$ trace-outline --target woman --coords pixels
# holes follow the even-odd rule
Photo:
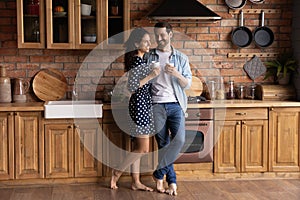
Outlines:
[[[117,189],[117,182],[120,177],[126,168],[132,165],[132,190],[138,190],[153,191],[153,189],[144,185],[140,181],[140,176],[139,172],[140,166],[140,158],[145,154],[149,152],[149,136],[154,133],[153,116],[151,104],[152,104],[151,95],[151,83],[148,82],[160,73],[160,68],[153,68],[147,65],[144,59],[144,54],[149,52],[151,43],[149,34],[144,28],[136,28],[131,33],[125,44],[126,49],[125,60],[125,71],[129,73],[127,87],[132,94],[129,101],[130,127],[131,135],[134,142],[134,147],[132,153],[128,154],[119,168],[112,171],[111,184],[111,189]]]

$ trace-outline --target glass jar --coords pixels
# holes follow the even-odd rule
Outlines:
[[[250,99],[254,100],[255,98],[255,91],[256,85],[254,84],[250,84],[247,89],[247,98]]]
[[[240,84],[242,85],[238,85],[236,88],[236,95],[237,99],[244,99],[245,97],[244,85]]]
[[[234,99],[235,97],[234,85],[234,81],[232,80],[231,79],[228,83],[228,88],[227,99]]]

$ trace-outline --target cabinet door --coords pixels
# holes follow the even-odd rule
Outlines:
[[[102,20],[104,35],[104,40],[108,39],[107,42],[108,45],[114,48],[122,47],[121,43],[122,45],[127,38],[129,33],[123,31],[129,30],[130,28],[130,1],[128,0],[117,0],[118,12],[116,13],[112,10],[115,10],[113,5],[116,0],[101,0],[104,9],[103,9],[101,14],[102,16]],[[123,34],[118,34],[121,33]]]
[[[103,124],[103,156],[103,164],[107,166],[103,166],[103,175],[106,176],[111,176],[111,168],[117,168],[121,163],[125,157],[126,156],[126,152],[130,151],[130,140],[131,142],[129,135],[123,132],[122,131],[115,123],[111,123],[107,124]]]
[[[80,121],[75,127],[75,134],[74,138],[75,144],[75,177],[96,177],[102,175],[102,166],[101,162],[102,156],[102,128],[101,124],[95,124],[95,120],[90,121],[86,120],[84,122]]]
[[[101,14],[100,14],[105,8],[101,7],[104,5],[98,0],[75,0],[75,48],[78,49],[92,49],[96,47],[103,39],[103,31],[101,28]],[[91,5],[91,14],[89,15],[83,15],[81,12],[81,4],[87,5]]]
[[[241,128],[240,121],[215,121],[215,130],[214,139],[215,143],[214,156],[214,172],[240,172],[240,162],[241,140]]]
[[[74,0],[63,0],[59,1],[53,0],[47,0],[46,3],[46,7],[47,41],[47,48],[52,49],[72,49],[76,47],[74,42],[76,33],[74,33]],[[57,6],[62,7],[65,12],[57,12],[56,8]]]
[[[247,121],[242,121],[242,142],[241,169],[242,172],[262,172],[267,171],[268,157],[268,120],[249,120]]]
[[[42,178],[44,177],[44,136],[42,130],[41,120],[42,116],[41,112],[15,112],[15,140],[16,174],[16,179]]]
[[[14,177],[14,125],[13,112],[1,112],[0,115],[0,127],[1,125],[0,134],[0,180],[4,180],[13,179]]]
[[[299,171],[299,122],[300,124],[299,118],[300,108],[272,108],[270,112],[270,164],[269,162],[270,167],[270,171]]]
[[[67,124],[45,124],[45,139],[46,173],[46,178],[57,178],[74,177],[74,166],[73,135],[73,124]]]
[[[32,4],[31,2],[33,1],[27,0],[18,0],[17,3],[17,21],[18,43],[18,48],[45,48],[45,9],[44,5],[45,1],[44,0],[40,0],[38,5],[34,0]]]

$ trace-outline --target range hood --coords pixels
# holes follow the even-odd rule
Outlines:
[[[209,20],[220,20],[221,18],[220,16],[202,4],[196,0],[163,0],[158,6],[147,15],[148,18],[156,20]]]

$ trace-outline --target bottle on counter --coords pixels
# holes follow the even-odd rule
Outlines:
[[[4,66],[0,66],[0,103],[10,103],[12,101],[11,90],[11,83],[10,78],[6,76],[6,68]]]

